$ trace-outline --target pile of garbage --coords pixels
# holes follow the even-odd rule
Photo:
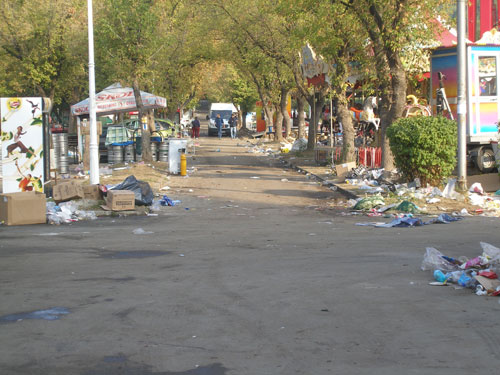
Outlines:
[[[449,178],[446,185],[443,190],[433,186],[428,185],[424,188],[418,178],[409,183],[399,183],[401,178],[397,172],[388,172],[383,169],[369,169],[363,166],[360,166],[348,172],[345,182],[361,190],[366,194],[376,196],[375,201],[379,200],[378,195],[383,194],[392,194],[404,201],[415,199],[425,201],[425,203],[433,205],[442,202],[443,197],[458,202],[469,202],[471,205],[479,207],[474,213],[486,216],[500,216],[500,190],[493,194],[487,194],[482,187],[480,183],[475,183],[470,187],[469,191],[463,194],[456,191],[456,179]],[[366,208],[359,205],[355,210],[371,210],[373,207]],[[470,215],[465,208],[459,214],[465,216]],[[424,207],[419,211],[425,211]]]
[[[282,153],[295,152],[305,151],[307,148],[308,141],[304,138],[300,138],[292,142],[281,142],[280,152]]]
[[[500,296],[500,281],[498,277],[500,270],[500,249],[487,243],[480,242],[483,251],[482,255],[471,259],[465,257],[453,258],[444,255],[436,249],[431,247],[427,248],[421,267],[422,271],[432,271],[435,281],[430,285],[442,285],[455,284],[460,287],[473,289],[477,295]]]
[[[46,205],[48,222],[51,224],[57,225],[74,222],[82,220],[94,220],[98,218],[93,210],[84,210],[83,207],[87,207],[97,203],[97,201],[93,202],[88,200],[80,200],[78,201],[70,201],[57,204],[54,202],[47,202]]]

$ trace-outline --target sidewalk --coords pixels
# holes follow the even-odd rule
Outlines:
[[[349,199],[356,199],[365,194],[361,190],[355,186],[345,183],[343,178],[339,178],[333,174],[332,168],[328,166],[318,166],[314,159],[313,155],[309,157],[300,157],[293,155],[284,154],[279,157],[286,165],[300,172],[303,172],[311,175],[332,189],[338,191]]]

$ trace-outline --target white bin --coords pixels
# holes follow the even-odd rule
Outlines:
[[[173,174],[180,174],[180,156],[182,152],[186,152],[187,144],[187,139],[170,139],[169,142],[168,158],[169,166],[169,172]]]

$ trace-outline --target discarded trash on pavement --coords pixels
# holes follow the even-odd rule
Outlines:
[[[453,283],[465,288],[471,288],[478,295],[500,296],[500,281],[497,274],[500,270],[500,249],[487,243],[480,242],[483,251],[482,255],[471,259],[463,257],[456,259],[444,255],[436,249],[430,247],[426,249],[421,267],[423,271],[431,270],[435,279],[438,283],[431,283],[431,285],[446,285],[449,283]]]
[[[141,206],[139,205],[143,205],[150,206],[153,202],[153,193],[149,183],[142,181],[137,180],[135,176],[131,175],[126,178],[123,182],[117,185],[110,188],[109,190],[128,190],[134,192],[135,196],[135,204]]]

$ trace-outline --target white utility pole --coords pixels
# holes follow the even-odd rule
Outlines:
[[[92,4],[92,0],[88,0],[88,31],[89,53],[89,103],[90,131],[90,140],[89,144],[90,160],[90,184],[99,184],[99,153],[97,133],[95,95],[95,74],[94,51],[93,15]]]
[[[466,168],[467,164],[466,157],[466,118],[467,110],[466,87],[466,44],[465,39],[466,27],[466,0],[457,0],[457,57],[458,61],[457,74],[457,111],[458,133],[458,187],[462,190],[466,190],[467,186],[467,172]]]

